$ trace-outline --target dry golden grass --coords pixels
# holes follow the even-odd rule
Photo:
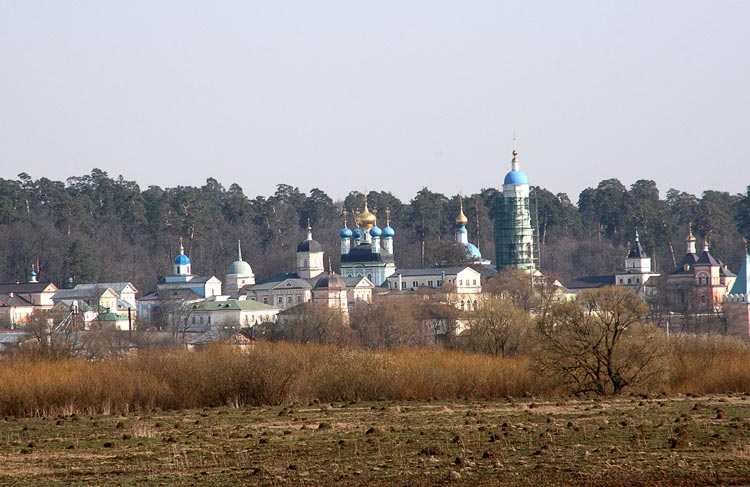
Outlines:
[[[431,349],[402,349],[375,352],[360,349],[261,342],[251,351],[244,353],[227,346],[216,346],[197,352],[171,349],[142,352],[121,362],[94,363],[77,360],[48,361],[13,358],[0,361],[0,416],[54,416],[60,414],[110,414],[140,411],[226,406],[230,407],[337,401],[412,400],[468,398],[485,399],[567,393],[534,374],[529,357],[498,358],[486,355]],[[665,392],[700,394],[750,391],[750,347],[744,342],[722,338],[679,338],[670,343],[669,380],[656,386],[659,390],[632,391],[647,393]]]
[[[671,391],[677,393],[691,393],[695,394],[743,392],[750,391],[750,347],[747,342],[732,338],[718,337],[682,337],[672,341],[671,376]]]
[[[441,399],[461,397],[493,398],[543,392],[535,383],[526,358],[502,359],[484,355],[428,349],[403,349],[379,352],[326,346],[306,346],[287,343],[259,343],[251,352],[243,353],[226,346],[216,346],[198,352],[170,349],[143,352],[122,362],[93,363],[76,360],[45,361],[17,359],[0,362],[0,380],[5,385],[0,392],[0,414],[19,416],[44,416],[77,413],[119,413],[153,408],[172,409],[202,407],[281,404],[296,402],[398,399]]]

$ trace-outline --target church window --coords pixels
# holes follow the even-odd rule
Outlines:
[[[263,302],[264,304],[268,304],[268,297],[263,297]]]
[[[297,296],[297,301],[298,303],[302,302],[302,296],[300,295]]]
[[[308,267],[308,260],[306,259],[304,259],[303,267]]]
[[[211,324],[211,318],[210,314],[207,318],[207,323],[210,324]]]
[[[199,320],[201,325],[203,324],[203,320],[204,322],[202,315]]]
[[[433,286],[434,281],[430,280],[428,280],[427,285],[430,288],[434,287]]]
[[[292,303],[292,299],[293,299],[291,295],[287,297],[287,303]]]
[[[192,324],[196,324],[196,318],[194,315],[192,318]]]
[[[459,286],[463,286],[463,280],[459,280],[458,283]]]
[[[278,299],[278,304],[283,304],[283,296],[279,296]]]
[[[630,278],[628,278],[628,284],[631,284],[632,283],[632,279]]]
[[[443,286],[443,282],[442,280],[438,280],[437,283],[437,287],[441,287]]]
[[[623,280],[621,277],[619,280],[619,284],[623,284]]]
[[[475,287],[477,284],[477,283],[476,279],[474,279],[473,278],[472,283]]]
[[[402,282],[401,285],[401,289],[406,289],[406,282]]]
[[[412,283],[412,287],[414,288],[418,287],[418,281],[413,281]]]

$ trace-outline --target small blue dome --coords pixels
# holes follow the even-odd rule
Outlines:
[[[459,233],[466,233],[467,231],[466,227],[463,225],[461,225],[457,227],[456,232]]]
[[[528,179],[525,173],[521,171],[512,170],[506,175],[504,180],[504,184],[509,185],[528,184]]]
[[[373,237],[380,237],[382,233],[382,230],[376,225],[370,229],[370,235]]]
[[[190,262],[189,257],[183,254],[180,254],[175,258],[174,263],[176,265],[190,265]]]
[[[352,238],[353,233],[348,227],[344,227],[344,228],[340,230],[339,234],[342,239]]]
[[[353,235],[356,240],[360,240],[361,238],[361,229],[358,227],[359,228],[355,228],[353,232]]]
[[[467,244],[464,244],[468,255],[470,255],[472,259],[478,260],[482,260],[482,256],[479,250],[475,245],[470,243],[465,243]]]
[[[383,237],[388,238],[392,238],[395,234],[395,232],[393,228],[389,226],[386,226],[383,230],[382,235]]]

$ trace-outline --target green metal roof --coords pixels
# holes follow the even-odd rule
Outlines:
[[[750,255],[746,252],[741,268],[733,285],[729,293],[731,295],[744,295],[749,293],[748,289],[750,289],[750,275],[748,271],[750,267]]]
[[[100,313],[98,319],[102,321],[126,321],[129,319],[126,317],[124,317],[111,312],[106,312],[104,313]]]

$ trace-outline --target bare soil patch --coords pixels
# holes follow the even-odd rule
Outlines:
[[[0,421],[0,485],[122,485],[126,486],[189,485],[314,485],[425,486],[429,485],[588,486],[750,485],[750,399],[745,394],[715,396],[631,397],[604,399],[511,399],[496,401],[457,400],[447,401],[331,403],[265,407],[198,409],[133,415],[63,416],[43,418],[6,418]]]

